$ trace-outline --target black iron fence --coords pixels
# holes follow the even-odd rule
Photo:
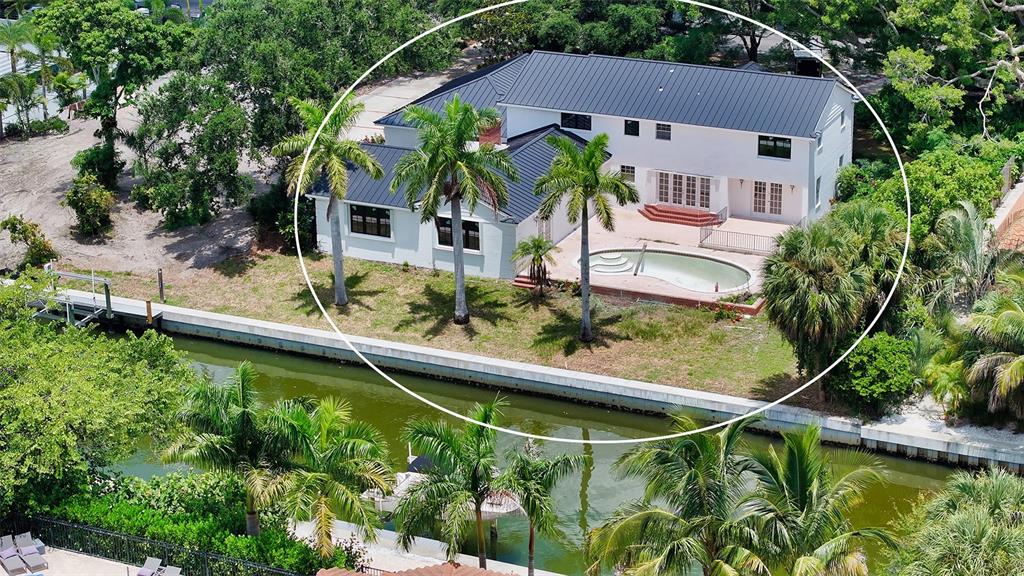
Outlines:
[[[140,567],[148,556],[161,558],[164,565],[182,567],[182,576],[311,576],[210,552],[192,549],[177,545],[41,516],[29,516],[14,518],[15,531],[20,532],[30,531],[47,545]]]
[[[773,253],[777,247],[776,237],[771,236],[722,230],[715,226],[703,226],[700,230],[700,246],[706,248],[727,250],[767,255]]]

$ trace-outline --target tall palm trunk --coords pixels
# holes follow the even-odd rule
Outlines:
[[[529,525],[528,561],[528,576],[534,576],[535,572],[534,562],[535,554],[535,524],[531,521]]]
[[[9,52],[8,50],[11,69],[11,74],[17,74],[16,52],[15,47],[11,46]]]
[[[334,305],[343,306],[349,302],[346,288],[343,261],[342,230],[340,202],[332,195],[329,200],[328,207],[328,217],[330,222],[332,254],[334,273]]]
[[[464,263],[464,244],[461,211],[461,200],[456,194],[450,201],[451,211],[454,263],[455,285],[455,308],[454,323],[458,325],[468,324],[470,316],[466,299]]]
[[[256,509],[255,500],[251,494],[247,493],[245,498],[246,512],[245,525],[246,523],[246,535],[251,536],[256,536],[260,534],[260,524],[259,513]]]
[[[589,264],[590,260],[588,222],[589,216],[587,203],[583,204],[581,216],[582,220],[581,231],[580,287],[581,293],[581,326],[580,341],[589,342],[593,340],[590,310],[590,269]]]
[[[478,502],[475,505],[475,513],[477,537],[477,544],[478,566],[482,569],[486,569],[487,565],[486,548],[484,530],[484,525],[482,513],[482,503]]]

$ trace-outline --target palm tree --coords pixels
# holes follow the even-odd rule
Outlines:
[[[402,187],[410,210],[418,208],[423,224],[437,218],[442,204],[450,206],[455,283],[455,324],[462,325],[469,323],[470,314],[466,300],[462,214],[463,202],[471,215],[481,200],[486,201],[496,213],[508,203],[507,179],[514,182],[519,178],[508,154],[489,143],[477,143],[480,131],[492,128],[500,121],[500,114],[493,108],[476,109],[455,95],[445,106],[443,115],[418,105],[408,106],[403,118],[419,130],[420,148],[404,155],[396,165],[391,191],[396,194]]]
[[[8,18],[12,18],[16,20],[21,18],[25,11],[35,3],[35,0],[7,0],[5,14]]]
[[[0,139],[4,138],[5,136],[3,121],[3,115],[7,110],[10,104],[4,99],[0,98]],[[0,97],[3,97],[2,90],[0,90]]]
[[[408,424],[403,431],[403,438],[413,449],[429,458],[433,463],[424,480],[411,487],[396,507],[394,519],[401,545],[407,550],[412,544],[416,535],[436,529],[447,546],[448,560],[455,561],[471,526],[475,524],[479,568],[486,568],[486,549],[482,508],[486,500],[500,495],[493,490],[496,473],[496,435],[493,429],[469,423],[459,430],[442,421],[417,420]],[[475,405],[470,415],[473,420],[487,424],[496,424],[503,404],[501,399],[481,405]]]
[[[933,232],[924,242],[923,251],[933,255],[930,267],[934,272],[925,284],[929,305],[933,308],[948,308],[960,301],[967,308],[991,287],[994,282],[997,268],[1023,262],[1024,256],[1016,251],[1002,250],[990,244],[991,236],[987,219],[979,215],[974,205],[968,201],[961,201],[959,205],[945,211],[939,216]]]
[[[9,56],[12,74],[18,73],[17,64],[17,57],[23,53],[22,47],[31,41],[32,31],[32,25],[26,20],[18,20],[0,25],[0,45],[4,46]]]
[[[39,84],[42,90],[44,118],[48,118],[49,101],[47,90],[54,80],[53,65],[56,59],[56,52],[60,46],[57,36],[38,28],[32,28],[30,32],[30,41],[36,50],[26,52],[25,57],[27,61],[37,64],[39,68]]]
[[[764,309],[768,318],[794,347],[803,374],[816,375],[823,370],[838,347],[859,323],[867,296],[872,290],[872,275],[866,264],[855,258],[850,249],[851,239],[842,228],[823,222],[815,222],[807,229],[793,227],[779,237],[778,248],[763,264],[762,294],[765,300]],[[819,379],[818,388],[819,399],[824,400],[824,384]]]
[[[613,202],[621,206],[639,201],[639,195],[635,187],[617,172],[604,172],[601,167],[607,159],[608,135],[603,133],[597,135],[582,148],[574,141],[566,137],[549,136],[547,142],[558,151],[548,171],[535,182],[535,194],[544,196],[538,213],[542,219],[550,219],[557,208],[565,202],[569,224],[581,223],[580,289],[582,306],[580,339],[585,343],[593,340],[590,305],[589,232],[590,210],[592,206],[600,226],[609,231],[614,229]]]
[[[555,264],[554,252],[560,251],[552,241],[539,235],[535,235],[519,242],[511,255],[511,261],[518,263],[527,264],[529,268],[529,279],[536,284],[541,295],[547,282],[547,264]]]
[[[997,289],[992,291],[977,303],[975,310],[966,324],[985,347],[966,372],[967,383],[975,390],[987,389],[989,412],[995,412],[1009,407],[1017,417],[1024,418],[1024,290],[1021,285],[1024,276],[1019,269],[1008,272],[998,271]]]
[[[526,514],[529,524],[528,559],[528,576],[535,576],[535,538],[538,531],[544,534],[556,533],[556,517],[554,513],[552,491],[559,480],[574,472],[584,464],[586,459],[582,454],[563,454],[551,459],[545,459],[539,448],[533,441],[528,439],[519,451],[510,451],[508,466],[495,481],[495,489],[506,490],[516,495]]]
[[[185,399],[177,417],[187,426],[161,455],[164,462],[179,462],[207,470],[219,470],[243,474],[255,469],[266,469],[279,448],[263,427],[260,403],[254,387],[257,374],[251,363],[245,361],[238,366],[230,379],[220,384],[204,379],[185,390]],[[255,493],[247,489],[245,500],[247,535],[257,535],[260,530],[259,515]]]
[[[881,464],[872,457],[856,453],[843,463],[853,468],[841,475],[822,453],[819,428],[812,426],[801,432],[783,434],[785,448],[780,456],[771,446],[767,451],[755,452],[751,458],[756,464],[753,469],[759,480],[764,500],[771,504],[772,518],[765,523],[775,535],[768,554],[789,575],[843,576],[868,573],[866,558],[857,541],[873,537],[893,547],[894,541],[885,531],[869,528],[852,530],[848,518],[852,509],[862,502],[867,487],[884,481]]]
[[[759,502],[750,473],[754,462],[740,453],[742,434],[756,417],[735,422],[716,434],[704,433],[639,445],[620,457],[615,466],[624,476],[643,479],[647,483],[644,498],[619,509],[607,523],[591,532],[587,539],[591,563],[589,574],[599,574],[603,568],[617,569],[626,574],[651,575],[687,574],[695,566],[701,566],[704,575],[731,574],[769,576],[768,568],[754,550],[761,542],[757,527],[767,518],[768,508]],[[680,431],[694,429],[695,423],[683,418],[676,418],[674,428]],[[663,501],[665,508],[654,503]]]
[[[18,121],[26,138],[29,134],[32,109],[45,103],[41,95],[36,93],[36,82],[30,76],[22,74],[7,74],[0,77],[0,97],[14,105]]]
[[[284,473],[276,475],[254,470],[247,475],[247,485],[253,489],[262,505],[279,502],[291,517],[301,521],[312,521],[314,528],[314,546],[323,558],[331,557],[335,550],[332,528],[336,519],[351,522],[363,530],[367,539],[372,539],[380,521],[373,503],[360,495],[369,488],[388,494],[394,482],[394,477],[389,465],[385,438],[376,428],[352,418],[351,408],[348,404],[332,397],[325,397],[314,403],[291,400],[278,402],[268,414],[268,425],[274,436],[281,438],[287,457]]]
[[[318,102],[290,97],[289,101],[300,117],[305,128],[304,133],[288,137],[273,147],[272,152],[277,157],[293,157],[286,170],[289,194],[304,195],[318,178],[325,178],[331,192],[327,212],[331,228],[331,240],[334,274],[334,304],[342,307],[348,303],[343,263],[342,228],[342,213],[341,204],[347,191],[349,165],[363,170],[373,178],[378,179],[384,175],[380,163],[356,142],[343,138],[364,108],[363,104],[357,101],[350,95],[341,102],[314,143],[314,137],[328,112]],[[299,180],[305,151],[312,145],[305,177],[299,190]]]

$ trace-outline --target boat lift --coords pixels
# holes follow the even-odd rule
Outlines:
[[[55,313],[46,307],[45,301],[39,304],[40,310],[35,313],[33,317],[51,320],[63,321],[70,325],[82,327],[102,317],[109,321],[114,318],[111,296],[110,279],[96,275],[92,273],[87,275],[78,273],[57,271],[52,269],[46,270],[56,278],[53,287],[56,293],[55,302],[64,309],[62,314]],[[91,310],[82,310],[84,317],[78,318],[79,311],[73,299],[66,295],[62,295],[57,289],[57,284],[61,279],[85,281],[90,282],[91,291],[94,295]],[[101,306],[96,299],[96,293],[97,283],[103,286],[104,304]]]

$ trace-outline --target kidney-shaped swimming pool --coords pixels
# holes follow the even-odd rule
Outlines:
[[[751,279],[751,274],[746,270],[736,265],[719,260],[698,255],[652,250],[646,250],[641,261],[641,250],[637,249],[599,251],[591,253],[590,269],[592,273],[603,275],[629,275],[636,274],[659,279],[688,290],[708,293],[737,291],[747,287]],[[637,270],[638,260],[641,264]]]

